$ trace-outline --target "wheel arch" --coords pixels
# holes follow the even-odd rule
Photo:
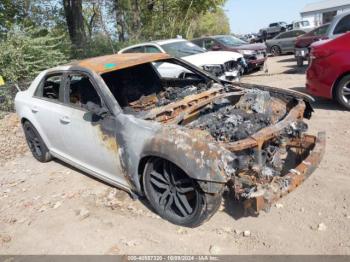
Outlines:
[[[272,45],[271,45],[269,53],[270,52],[271,53],[273,48],[276,47],[279,49],[281,55],[282,53],[282,49],[278,44],[274,44]]]
[[[331,92],[331,96],[333,100],[335,97],[335,91],[337,86],[342,79],[347,76],[350,75],[350,71],[347,71],[345,72],[338,77],[335,81],[332,86]]]
[[[39,134],[41,138],[49,150],[50,150],[51,146],[50,142],[41,128],[39,124],[35,119],[28,117],[24,114],[23,116],[20,116],[20,120],[22,127],[25,122],[29,122],[32,126],[33,125],[36,130]]]
[[[199,170],[189,170],[189,168],[186,168],[186,164],[179,161],[176,158],[155,152],[146,154],[141,158],[138,164],[138,177],[141,187],[141,191],[144,192],[143,186],[142,179],[148,163],[153,159],[157,158],[166,160],[174,164],[184,171],[189,177],[197,181],[203,191],[207,193],[211,193],[215,194],[221,192],[223,187],[227,181],[222,176],[222,179],[214,179],[210,181],[202,180],[200,176],[198,176]],[[210,171],[208,168],[207,172],[209,173]]]

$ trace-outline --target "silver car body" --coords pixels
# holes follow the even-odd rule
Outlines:
[[[274,39],[268,40],[267,39],[266,44],[268,52],[270,52],[273,47],[279,47],[281,53],[285,53],[294,52],[295,46],[295,44],[297,37],[302,35],[308,32],[310,30],[291,30],[293,31],[289,31],[281,33],[273,38]]]

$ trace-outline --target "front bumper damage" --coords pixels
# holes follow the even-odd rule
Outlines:
[[[236,199],[244,203],[245,209],[254,212],[268,209],[274,202],[300,185],[314,170],[322,159],[325,147],[325,133],[320,133],[317,137],[306,134],[307,128],[304,118],[309,119],[313,111],[310,105],[312,98],[289,90],[283,90],[270,87],[236,84],[223,88],[216,84],[207,89],[190,89],[192,93],[181,99],[175,96],[174,100],[160,107],[155,107],[143,115],[143,119],[160,122],[166,127],[159,137],[163,139],[152,143],[157,146],[156,152],[163,150],[162,155],[167,156],[193,178],[199,181],[201,187],[204,192],[212,194],[221,193],[225,185],[233,192]],[[145,108],[149,104],[139,101],[138,107]],[[176,155],[172,148],[176,145]],[[146,99],[147,103],[153,101]]]
[[[306,135],[299,141],[290,142],[289,146],[303,150],[307,153],[309,153],[302,161],[299,165],[289,170],[289,173],[282,177],[280,177],[263,187],[251,198],[244,200],[244,206],[245,210],[250,212],[256,213],[262,210],[268,211],[273,204],[281,198],[294,190],[310,176],[320,163],[323,157],[325,150],[325,132],[320,132],[316,138],[316,136]]]

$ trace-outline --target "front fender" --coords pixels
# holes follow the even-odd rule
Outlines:
[[[231,167],[231,163],[235,158],[233,154],[220,146],[216,142],[209,138],[208,133],[198,130],[191,130],[175,126],[172,127],[168,126],[161,129],[145,146],[143,152],[142,157],[153,156],[164,158],[174,163],[190,176],[191,178],[205,182],[212,182],[221,184],[225,184],[231,177],[234,172]],[[213,191],[213,188],[205,190]]]

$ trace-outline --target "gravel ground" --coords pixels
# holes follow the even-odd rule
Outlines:
[[[149,209],[146,201],[134,201],[125,193],[115,189],[59,161],[54,161],[44,164],[38,162],[27,152],[17,118],[11,114],[0,122],[0,254],[174,254],[345,254],[350,254],[350,171],[349,152],[350,142],[347,138],[350,132],[350,112],[344,111],[335,104],[328,101],[318,100],[315,104],[315,114],[309,123],[311,134],[324,129],[327,133],[327,148],[324,160],[319,167],[303,185],[277,203],[269,213],[262,212],[258,217],[244,217],[239,207],[227,196],[221,209],[211,220],[199,228],[193,229],[182,228],[171,224],[161,219]],[[269,75],[258,72],[246,77],[241,81],[302,91],[305,83],[305,68],[297,70],[292,56],[282,56],[277,58],[269,58]]]

